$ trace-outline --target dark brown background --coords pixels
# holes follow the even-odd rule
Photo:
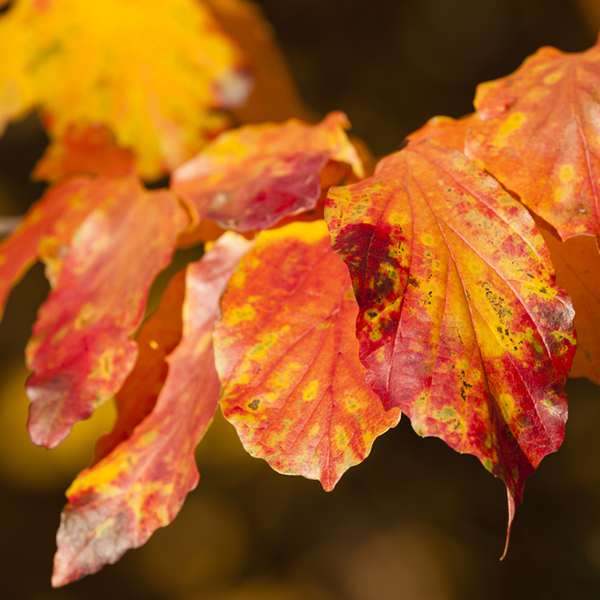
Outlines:
[[[158,531],[143,549],[128,552],[118,564],[59,591],[49,585],[55,534],[67,484],[90,457],[91,441],[75,458],[67,452],[58,469],[39,448],[39,467],[23,442],[24,412],[22,354],[37,307],[48,290],[38,265],[12,294],[0,332],[0,374],[4,380],[0,410],[0,597],[6,600],[92,600],[105,598],[199,600],[491,600],[511,598],[595,600],[600,597],[600,389],[583,379],[570,382],[570,413],[566,441],[558,454],[548,457],[527,484],[524,504],[518,508],[508,558],[499,563],[505,535],[506,501],[503,484],[488,474],[474,457],[457,455],[438,440],[417,438],[407,419],[376,442],[366,463],[350,470],[331,494],[324,493],[316,482],[278,475],[243,451],[231,427],[218,418],[201,445],[198,456],[202,480],[171,527]],[[354,133],[366,140],[378,156],[391,152],[404,137],[436,113],[456,117],[471,112],[475,84],[510,73],[539,46],[552,45],[567,51],[583,51],[595,41],[594,1],[584,19],[583,2],[559,0],[262,0],[307,102],[321,114],[337,108],[348,113]],[[4,214],[22,214],[44,189],[28,182],[28,174],[46,142],[35,118],[10,126],[0,144],[0,207]],[[179,254],[178,265],[198,256],[197,251]],[[17,403],[23,417],[12,421]]]

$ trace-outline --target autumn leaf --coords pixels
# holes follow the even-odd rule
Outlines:
[[[597,183],[600,177],[600,107],[598,96],[600,81],[600,45],[582,53],[567,54],[546,46],[527,59],[517,71],[508,77],[479,85],[474,104],[483,124],[472,130],[467,139],[466,155],[484,161],[486,168],[509,190],[516,193],[524,204],[556,229],[562,239],[583,234],[600,236],[600,203]]]
[[[97,191],[94,178],[80,177],[62,182],[50,188],[40,200],[32,206],[15,231],[0,243],[0,317],[1,317],[9,292],[37,259],[40,251],[50,263],[52,259],[51,254],[60,255],[68,244],[74,232],[88,215],[105,199]],[[52,268],[47,272],[51,276]]]
[[[555,451],[562,441],[567,413],[564,385],[574,350],[573,309],[565,292],[554,285],[554,275],[547,248],[527,211],[492,178],[478,170],[462,153],[426,139],[382,160],[374,176],[355,185],[331,190],[325,211],[335,250],[349,266],[360,310],[357,323],[361,360],[367,369],[367,378],[386,408],[399,407],[411,420],[413,428],[422,436],[439,436],[455,450],[476,455],[488,470],[505,482],[509,492],[509,525],[527,478],[547,453]]]
[[[146,192],[134,176],[117,178],[98,178],[94,183],[94,193],[103,198],[103,202],[89,215],[75,233],[65,256],[60,256],[53,265],[53,289],[40,310],[26,352],[28,367],[34,372],[25,387],[31,402],[28,426],[32,442],[50,448],[54,447],[66,437],[75,422],[89,417],[93,410],[114,394],[121,386],[135,363],[138,348],[130,338],[142,319],[147,293],[157,273],[169,263],[175,245],[176,235],[187,225],[187,217],[172,194],[166,191]]]
[[[596,239],[592,236],[575,236],[563,242],[559,241],[546,227],[538,227],[548,246],[551,258],[556,270],[556,283],[568,292],[572,300],[575,311],[574,323],[577,333],[577,349],[569,375],[573,377],[587,377],[600,385],[600,276],[600,254]]]
[[[375,438],[397,424],[401,414],[396,408],[385,413],[379,399],[365,383],[365,371],[358,359],[358,345],[354,332],[357,308],[346,266],[331,250],[329,236],[323,221],[309,223],[298,223],[261,233],[254,248],[243,259],[228,285],[221,304],[222,318],[217,324],[214,335],[216,364],[223,387],[221,405],[224,415],[236,428],[245,449],[253,456],[263,458],[277,471],[320,480],[325,490],[331,490],[346,470],[364,459],[369,453]]]
[[[186,293],[183,311],[183,339],[168,359],[169,372],[154,409],[124,442],[118,445],[101,461],[80,473],[67,492],[69,502],[63,511],[57,538],[57,548],[52,585],[58,587],[97,571],[104,565],[116,562],[127,549],[142,546],[157,528],[169,524],[178,513],[188,492],[195,488],[199,480],[194,454],[195,448],[209,426],[218,405],[220,386],[215,369],[211,334],[217,314],[219,297],[234,268],[252,243],[229,232],[198,262],[188,266],[186,278]]]
[[[164,384],[168,371],[167,357],[178,345],[182,336],[182,313],[185,294],[185,270],[182,270],[171,279],[161,298],[158,308],[143,324],[135,340],[138,348],[137,360],[134,367],[115,397],[118,412],[116,421],[110,433],[104,435],[97,440],[93,465],[106,456],[120,443],[130,437],[133,431],[150,413],[155,406],[158,395]]]
[[[130,150],[118,147],[115,141],[114,136],[106,126],[99,124],[72,124],[64,131],[64,136],[53,141],[48,147],[32,173],[32,179],[52,181],[70,175],[78,173],[85,173],[99,175],[123,175],[135,172],[135,157]]]
[[[215,109],[232,107],[243,103],[250,91],[249,78],[241,53],[231,40],[223,34],[211,13],[200,0],[175,0],[149,3],[143,0],[88,2],[83,0],[17,1],[0,21],[0,134],[8,120],[21,117],[37,106],[42,108],[52,138],[62,138],[73,123],[102,123],[114,132],[119,146],[135,150],[139,172],[146,178],[154,178],[172,170],[199,151],[209,139],[228,125],[228,119]]]
[[[309,125],[293,119],[282,124],[249,125],[222,134],[199,155],[176,170],[173,175],[171,187],[189,206],[196,224],[202,218],[212,219],[224,228],[238,231],[261,230],[271,226],[284,216],[300,213],[315,206],[320,193],[319,171],[331,160],[349,164],[358,176],[362,176],[362,167],[356,151],[344,132],[348,124],[344,113],[333,112],[317,125]]]
[[[463,152],[467,134],[472,128],[481,124],[481,120],[476,112],[465,116],[459,119],[455,119],[444,116],[437,116],[429,119],[425,125],[415,132],[408,136],[406,142],[411,141],[414,143],[423,139],[431,139],[441,144],[455,148]]]

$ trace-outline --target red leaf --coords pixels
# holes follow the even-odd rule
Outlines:
[[[134,367],[115,397],[118,413],[117,419],[111,432],[99,438],[96,444],[96,453],[92,465],[108,455],[111,450],[131,435],[134,429],[153,409],[168,372],[166,358],[179,344],[182,334],[182,311],[185,292],[185,270],[178,273],[172,278],[162,296],[158,309],[144,322],[135,340],[138,347],[138,356]]]
[[[527,59],[519,69],[510,76],[478,86],[474,105],[484,124],[473,129],[467,138],[466,153],[471,157],[484,161],[487,169],[507,188],[517,194],[525,205],[554,227],[562,239],[581,234],[600,235],[600,198],[597,183],[600,179],[600,108],[597,89],[600,84],[600,45],[582,53],[567,54],[546,46]]]
[[[330,160],[349,163],[359,176],[363,170],[357,153],[342,129],[348,126],[345,114],[334,112],[318,125],[308,125],[294,119],[281,124],[248,125],[221,135],[199,155],[176,170],[172,179],[172,190],[183,198],[188,205],[196,223],[202,218],[213,219],[224,228],[242,231],[267,229],[283,217],[302,212],[315,206],[320,193],[319,171]]]
[[[220,386],[215,369],[211,335],[218,310],[218,300],[231,273],[251,243],[230,233],[218,241],[213,248],[199,262],[188,266],[183,321],[183,340],[168,358],[169,373],[153,411],[134,431],[129,438],[117,446],[101,462],[81,472],[67,492],[69,502],[63,512],[57,538],[57,551],[52,582],[53,586],[60,586],[97,571],[104,565],[116,562],[127,549],[142,546],[157,528],[169,524],[178,513],[188,492],[197,486],[199,478],[193,451],[211,422],[218,403]]]
[[[222,318],[218,323],[214,334],[216,363],[223,387],[221,404],[225,417],[234,424],[245,448],[251,455],[265,459],[277,471],[320,480],[325,490],[331,490],[346,470],[365,459],[375,438],[397,424],[401,414],[396,408],[386,413],[377,397],[365,383],[365,371],[358,359],[358,345],[354,332],[357,308],[346,266],[332,251],[325,224],[321,222],[299,223],[262,233],[257,239],[256,247],[244,257],[229,284],[222,300]]]
[[[66,130],[63,137],[53,140],[46,150],[44,155],[37,164],[32,174],[32,178],[53,181],[62,177],[76,173],[89,173],[99,175],[123,175],[135,172],[135,157],[132,151],[119,147],[116,143],[113,135],[106,126],[99,124],[91,124],[81,125],[71,124]]]
[[[79,177],[61,183],[49,189],[41,199],[33,205],[16,230],[0,243],[0,317],[1,317],[7,297],[11,289],[38,258],[40,243],[43,239],[42,253],[51,261],[50,253],[61,253],[65,245],[68,244],[74,232],[88,215],[104,199],[96,193],[94,179]]]
[[[26,387],[31,402],[28,426],[32,442],[50,448],[54,447],[66,437],[75,422],[89,417],[95,408],[114,394],[121,386],[135,363],[137,352],[136,344],[129,338],[141,321],[149,287],[157,274],[169,261],[174,248],[177,234],[186,226],[187,218],[174,197],[167,191],[146,192],[134,176],[122,178],[98,178],[94,185],[94,192],[104,198],[104,202],[90,214],[74,235],[65,258],[54,268],[56,283],[47,300],[41,307],[26,353],[28,367],[34,371]]]
[[[413,427],[420,435],[440,437],[456,450],[476,455],[488,470],[503,479],[517,504],[521,499],[524,482],[545,455],[556,450],[562,441],[567,411],[564,385],[574,351],[573,310],[565,292],[554,286],[554,275],[546,246],[527,211],[500,188],[497,182],[477,169],[462,153],[426,139],[380,161],[375,176],[355,185],[330,191],[326,213],[335,251],[343,257],[350,269],[360,310],[357,325],[361,359],[368,372],[368,379],[387,407],[397,406],[410,417]]]

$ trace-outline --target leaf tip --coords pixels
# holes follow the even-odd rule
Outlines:
[[[499,560],[503,561],[507,554],[510,540],[511,529],[512,525],[514,519],[516,506],[514,498],[508,486],[507,487],[508,511],[508,522],[506,540],[504,549],[502,554]]]

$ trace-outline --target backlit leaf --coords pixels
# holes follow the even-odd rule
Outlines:
[[[163,294],[158,309],[143,324],[135,340],[138,348],[137,360],[134,367],[115,397],[118,413],[117,419],[110,433],[104,435],[97,440],[93,465],[103,458],[120,443],[130,437],[135,427],[143,421],[153,409],[168,372],[166,357],[176,348],[182,337],[182,312],[185,293],[185,269],[173,277]]]
[[[473,126],[477,126],[481,124],[481,118],[475,113],[463,117],[459,119],[455,119],[444,116],[437,116],[430,119],[425,125],[415,132],[409,135],[407,139],[415,143],[425,138],[432,139],[441,144],[455,148],[464,152],[465,141],[467,134]]]
[[[326,212],[335,251],[343,257],[350,270],[360,310],[357,325],[361,359],[368,372],[368,380],[388,408],[397,406],[410,417],[414,429],[421,435],[440,437],[456,450],[476,455],[488,470],[504,480],[509,491],[510,519],[522,494],[524,482],[545,455],[556,450],[562,441],[567,410],[564,386],[574,349],[573,310],[565,292],[556,286],[547,248],[527,211],[458,151],[426,139],[382,160],[374,176],[355,185],[330,190]]]
[[[225,228],[241,231],[266,229],[285,216],[302,212],[315,206],[320,193],[319,172],[330,159],[349,164],[357,175],[362,175],[362,167],[357,152],[343,131],[348,125],[345,115],[339,112],[333,112],[317,125],[309,125],[293,119],[282,124],[249,125],[222,134],[201,153],[174,172],[171,189],[187,202],[196,222],[201,218],[212,219]]]
[[[50,254],[59,255],[70,241],[73,234],[83,221],[104,199],[103,194],[98,194],[94,178],[78,177],[61,183],[49,189],[40,201],[34,204],[23,219],[16,230],[0,243],[0,318],[7,298],[11,289],[38,258],[40,252],[51,262]],[[47,273],[51,275],[51,267]]]
[[[217,368],[223,387],[221,403],[224,415],[236,428],[244,447],[251,455],[265,459],[277,471],[320,480],[325,490],[331,490],[346,470],[367,456],[376,437],[397,424],[401,414],[395,408],[385,413],[379,399],[365,383],[365,371],[358,359],[358,344],[354,333],[357,309],[347,268],[331,250],[329,236],[323,221],[299,223],[262,233],[257,239],[255,248],[246,255],[228,285],[221,304],[222,316],[215,330],[215,352]]]
[[[509,77],[478,85],[475,106],[483,124],[473,129],[467,138],[466,153],[471,157],[484,161],[487,169],[507,188],[517,194],[525,205],[554,227],[562,239],[581,234],[600,235],[600,198],[598,187],[600,176],[600,102],[597,95],[600,85],[600,45],[582,53],[566,54],[550,47],[543,48],[527,59],[519,69]]]
[[[569,375],[573,377],[585,376],[600,385],[600,254],[596,239],[592,236],[576,236],[562,242],[541,225],[540,230],[548,246],[551,258],[556,270],[556,283],[567,291],[571,297],[575,311],[575,318],[574,322],[577,333],[577,349]]]
[[[48,146],[44,155],[37,164],[32,174],[32,178],[53,181],[62,177],[78,173],[89,173],[99,175],[122,175],[135,172],[135,157],[131,151],[117,146],[112,133],[103,125],[73,124],[66,129],[63,137],[55,140]]]
[[[187,267],[182,341],[168,358],[169,373],[153,410],[124,442],[118,445],[101,461],[80,473],[67,492],[69,502],[63,512],[57,538],[57,550],[52,581],[54,586],[60,586],[97,571],[104,565],[116,562],[127,549],[142,546],[157,528],[169,524],[178,513],[188,492],[196,486],[199,480],[194,454],[195,448],[209,426],[218,405],[220,386],[214,365],[213,345],[211,336],[217,314],[219,297],[234,268],[251,243],[229,232],[198,262]]]
[[[72,123],[103,123],[115,133],[118,145],[135,150],[138,169],[144,177],[153,178],[172,170],[199,151],[207,139],[225,127],[229,121],[215,108],[228,108],[243,103],[250,90],[248,73],[240,68],[243,64],[240,52],[219,28],[210,12],[200,0],[172,0],[165,2],[106,0],[95,2],[84,0],[16,0],[15,4],[0,20],[0,133],[8,120],[22,116],[37,106],[42,107],[52,137],[63,137]]]
[[[94,193],[105,199],[86,219],[75,233],[66,253],[58,259],[53,267],[54,288],[40,309],[26,353],[28,367],[34,372],[27,385],[27,393],[31,401],[28,427],[33,443],[52,448],[65,438],[76,421],[88,418],[95,408],[114,394],[121,386],[135,363],[137,346],[130,338],[142,319],[148,289],[158,272],[167,265],[174,249],[177,234],[186,226],[187,218],[174,196],[166,191],[146,192],[134,176],[119,178],[98,178],[94,183]]]

